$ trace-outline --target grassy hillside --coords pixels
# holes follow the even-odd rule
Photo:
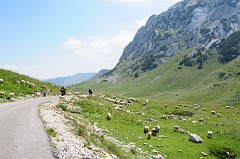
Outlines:
[[[238,158],[240,153],[240,147],[239,108],[225,108],[225,106],[219,106],[211,104],[203,104],[205,105],[179,103],[170,101],[165,103],[161,100],[150,100],[146,106],[143,106],[144,99],[140,99],[140,102],[132,102],[132,105],[126,105],[114,104],[114,102],[109,102],[105,99],[110,98],[110,95],[106,95],[105,98],[101,98],[97,95],[82,99],[73,98],[69,101],[74,101],[73,104],[65,103],[59,105],[63,112],[65,118],[71,120],[75,128],[76,134],[84,138],[86,142],[85,145],[90,148],[93,145],[103,148],[108,152],[112,153],[123,159],[132,158],[150,158],[160,153],[167,158],[173,159],[177,158],[185,159],[189,158],[194,159],[198,159],[205,156],[201,152],[207,153],[206,158],[213,159],[215,158],[224,159],[228,157],[227,153],[231,154],[232,158]],[[158,125],[161,127],[160,132],[150,138],[143,132],[145,126],[150,126],[150,131]],[[188,141],[189,133],[197,134],[203,139],[203,143],[195,143]],[[97,133],[88,127],[91,125],[96,125],[103,130],[102,133]],[[106,120],[107,112],[112,114],[112,120]],[[108,141],[110,136],[121,142],[121,145],[113,140]],[[207,136],[207,131],[213,131],[213,136],[209,138]],[[215,114],[211,114],[211,111],[217,111],[221,116],[219,117]],[[181,129],[174,131],[176,124]],[[118,96],[115,98],[124,99]]]
[[[226,104],[234,106],[240,106],[240,59],[238,58],[227,64],[220,64],[218,61],[218,56],[216,52],[210,52],[211,56],[202,64],[199,70],[198,65],[188,66],[183,65],[179,66],[180,61],[181,61],[195,49],[190,49],[184,52],[181,52],[175,55],[165,64],[160,65],[155,69],[149,72],[139,72],[140,76],[136,78],[136,72],[132,72],[128,70],[118,75],[117,82],[113,83],[104,81],[104,78],[101,79],[102,83],[95,80],[89,81],[68,87],[76,91],[85,92],[90,88],[95,92],[119,95],[128,97],[130,96],[158,100],[175,103],[181,102],[206,104]],[[197,60],[197,58],[192,58],[191,61]],[[128,66],[128,63],[124,64]]]
[[[32,94],[37,91],[43,92],[44,90],[43,86],[46,86],[46,89],[48,89],[52,91],[51,93],[52,95],[59,94],[59,87],[56,86],[50,83],[42,82],[36,79],[31,78],[27,76],[18,74],[11,71],[0,69],[0,79],[4,79],[4,83],[1,83],[0,86],[0,92],[5,92],[5,96],[4,97],[0,97],[1,102],[6,101],[6,100],[9,96],[7,95],[12,92],[16,95],[15,96],[14,98],[20,97],[24,97],[28,94]],[[23,80],[26,82],[32,83],[36,86],[30,86],[29,84],[25,83],[25,84],[20,81]]]

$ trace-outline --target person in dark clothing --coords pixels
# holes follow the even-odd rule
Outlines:
[[[66,88],[64,87],[63,86],[60,90],[62,96],[64,96],[66,93]]]
[[[89,94],[92,95],[92,93],[93,93],[91,89],[89,89]]]

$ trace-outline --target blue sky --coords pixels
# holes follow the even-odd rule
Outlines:
[[[105,68],[110,69],[114,67],[118,61],[124,48],[133,38],[139,28],[144,25],[150,15],[161,13],[180,0],[1,0],[0,5],[0,68],[7,69],[39,79],[43,79],[71,75],[76,73],[91,72],[97,72],[101,69]]]

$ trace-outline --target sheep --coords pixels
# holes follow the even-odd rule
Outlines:
[[[25,80],[21,80],[22,85],[23,84],[26,84]]]
[[[106,118],[107,120],[111,120],[112,116],[111,113],[107,113],[107,117]]]
[[[27,83],[25,84],[30,85],[30,82],[28,81],[25,82]]]
[[[144,134],[148,133],[149,131],[149,126],[145,126],[144,129]]]
[[[213,134],[213,132],[212,131],[208,131],[207,134],[207,138],[212,138]]]
[[[217,117],[221,118],[221,114],[219,113],[215,114],[217,115]]]
[[[16,94],[12,93],[9,93],[9,96],[10,98],[14,96]]]
[[[4,83],[4,80],[2,79],[0,79],[0,84]]]
[[[150,140],[151,138],[152,133],[150,132],[148,132],[147,135],[148,135],[147,139]]]
[[[163,115],[159,118],[162,119],[166,120],[167,118],[167,116],[165,115]]]
[[[59,96],[59,100],[62,101],[66,100],[65,99],[65,97],[63,96]]]
[[[211,111],[211,114],[214,115],[216,114],[216,111]]]
[[[74,92],[75,97],[76,96],[80,95],[80,92]]]
[[[179,126],[175,125],[174,127],[174,131],[177,132],[179,131]]]
[[[200,118],[199,121],[200,122],[204,122],[204,118]]]
[[[0,97],[4,97],[5,96],[5,92],[0,92]]]
[[[157,134],[156,129],[154,128],[152,128],[152,133],[151,131],[152,136],[156,136]]]
[[[160,130],[160,126],[159,125],[155,127],[155,131],[158,133]]]
[[[34,96],[37,97],[41,97],[43,95],[39,92],[35,92]]]
[[[148,103],[148,101],[147,98],[143,104],[143,106],[146,106]]]
[[[85,99],[90,95],[79,95],[79,98]]]
[[[28,87],[32,88],[36,86],[35,85],[34,83],[30,83],[30,86]]]

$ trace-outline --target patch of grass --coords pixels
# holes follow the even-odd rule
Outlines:
[[[63,104],[58,104],[57,107],[62,109],[64,111],[68,111],[67,106],[66,106]]]
[[[226,147],[222,147],[212,146],[210,149],[210,150],[211,155],[215,156],[217,159],[224,159],[229,158],[234,159],[238,156],[237,155],[231,148]]]
[[[88,139],[88,135],[87,132],[86,127],[82,126],[83,125],[78,125],[78,128],[77,126],[76,131],[77,135],[83,137],[86,141]]]
[[[57,133],[53,128],[47,128],[46,131],[48,135],[48,136],[52,137],[56,137]]]

